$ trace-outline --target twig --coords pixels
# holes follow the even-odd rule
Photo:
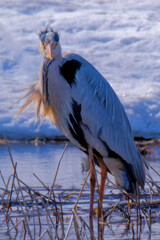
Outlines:
[[[32,216],[33,220],[33,239],[35,239],[35,220],[34,207],[32,203],[32,208],[33,218]]]
[[[23,223],[24,232],[23,239],[25,239],[26,233],[25,220],[22,221]]]
[[[50,190],[39,178],[34,172],[33,174],[44,187],[49,191]]]
[[[159,143],[160,141],[160,139],[151,139],[153,140],[141,141],[135,141],[136,145],[139,145],[137,146],[141,145],[146,146],[147,145],[148,146],[152,144]]]
[[[91,231],[89,226],[88,225],[81,216],[79,217],[81,220],[85,225],[88,229],[93,239],[95,240],[95,238],[92,232]]]
[[[24,218],[21,220],[12,227],[6,231],[9,232],[10,231],[17,226],[22,222],[24,221]]]
[[[80,235],[78,229],[77,216],[75,209],[72,210],[73,214],[73,218],[75,231],[77,239],[77,240],[81,240],[80,237]]]
[[[5,186],[6,189],[7,186],[3,177],[1,170],[0,171],[0,175]]]
[[[76,209],[76,207],[81,196],[82,192],[84,188],[84,186],[87,180],[90,173],[90,170],[89,170],[86,176],[82,186],[81,190],[77,199],[74,205],[73,209]]]
[[[129,222],[130,220],[130,215],[129,215],[119,206],[117,206],[117,209],[120,210],[125,217],[128,218]]]
[[[148,223],[146,215],[144,210],[143,209],[142,207],[141,210],[144,216],[145,221],[147,225],[149,231],[150,231],[150,227]]]
[[[39,225],[39,237],[41,233],[41,223],[39,211],[38,207],[38,203],[35,195],[33,195],[33,197],[35,201],[37,212]]]
[[[52,239],[52,238],[49,233],[49,232],[47,228],[41,235],[38,239],[38,240],[42,239],[43,236],[47,233],[49,237],[49,239],[53,240]]]
[[[85,228],[86,225],[84,220],[83,220],[81,216],[77,217],[80,219],[81,224],[81,228],[83,232],[82,240],[83,238],[84,240],[84,235],[87,240],[90,238],[88,238],[87,235]],[[81,233],[81,235],[82,235],[82,234]],[[94,236],[93,237],[94,239]]]
[[[7,207],[7,205],[8,205],[6,200],[5,200],[3,195],[0,195],[1,198],[5,207]]]
[[[16,171],[13,159],[10,151],[6,136],[5,137],[5,133],[4,135],[5,141],[8,151],[12,165],[15,172],[15,176],[17,180],[17,181],[21,194],[24,204],[26,212],[27,212],[27,207],[25,202],[24,199],[22,191],[20,185]]]
[[[48,218],[49,218],[52,225],[55,230],[56,230],[56,228],[51,218],[50,213],[49,215],[47,208],[47,204],[46,206],[44,200],[42,197],[42,202],[46,212],[46,216],[48,216]],[[55,233],[56,237],[58,237],[57,230]]]
[[[36,191],[32,188],[28,186],[28,185],[18,178],[18,181],[22,183],[23,185],[27,187],[27,189],[33,192],[34,192],[34,194],[40,197],[43,197],[44,199],[48,198],[47,199],[49,198],[43,194]],[[53,202],[55,201],[53,199],[49,199]],[[28,193],[28,192],[27,191],[27,193]]]
[[[102,229],[100,225],[100,221],[101,211],[102,211],[100,207],[100,199],[98,196],[97,201],[97,206],[98,210],[97,219],[98,217],[97,222],[97,226],[98,230],[97,234],[98,236],[98,240],[100,240],[101,236],[101,229]]]
[[[151,207],[149,207],[149,229],[151,233]]]
[[[60,216],[61,222],[60,220],[61,224],[62,233],[62,237],[63,239],[65,235],[64,230],[64,224],[63,213],[61,200],[60,193],[59,195],[60,209]]]
[[[6,213],[6,209],[4,208],[5,213],[6,217],[6,220],[7,230],[9,230],[8,221],[9,223],[8,218],[12,224],[14,229],[15,229],[15,230],[17,234],[17,229],[12,220],[10,216],[8,216],[10,215]],[[4,198],[0,195],[2,199]],[[3,201],[5,201],[4,199]]]
[[[65,147],[59,160],[56,171],[53,182],[51,186],[51,187],[48,199],[46,207],[47,206],[48,206],[51,195],[53,191],[53,189],[57,175],[61,161],[65,152],[66,149],[68,145],[68,142],[65,146]]]
[[[7,215],[9,210],[9,209],[11,205],[11,200],[13,189],[14,182],[16,171],[17,162],[16,164],[15,162],[14,171],[12,182],[10,194],[8,205],[7,210]]]
[[[108,213],[104,216],[104,220],[106,220],[106,219],[113,211],[119,204],[119,201],[118,203],[114,205]]]
[[[80,198],[85,184],[90,173],[90,170],[89,170],[86,176],[83,184],[81,190],[77,199],[74,205],[73,209],[76,209],[77,204]],[[72,213],[72,217],[71,217],[69,225],[64,239],[65,240],[67,239],[71,226],[73,219],[73,215]]]
[[[68,228],[66,234],[64,238],[64,240],[66,240],[68,236],[72,223],[73,219],[73,214],[70,220]]]
[[[26,216],[23,210],[20,200],[19,201],[20,205],[24,219],[24,220],[26,224],[27,230],[31,240],[33,239],[31,233],[27,220]],[[19,197],[18,196],[18,198],[19,198]]]
[[[3,194],[3,198],[5,196],[6,192],[9,192],[8,188],[10,180],[12,176],[13,175],[10,175],[7,182],[5,190]]]
[[[147,161],[147,165],[160,177],[160,175]]]

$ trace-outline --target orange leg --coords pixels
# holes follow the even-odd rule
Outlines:
[[[93,210],[94,198],[95,188],[96,180],[95,169],[93,159],[93,154],[92,149],[89,149],[89,153],[90,169],[90,201],[89,216],[89,224],[91,232],[90,237],[91,240],[93,240],[94,239],[93,234]]]
[[[105,183],[107,175],[107,171],[105,166],[103,166],[105,165],[101,163],[100,165],[101,175],[100,191],[99,196],[100,194],[100,204],[101,214],[103,210],[102,204],[104,192]]]
[[[102,161],[99,161],[99,162],[101,177],[100,189],[99,194],[99,202],[100,212],[97,214],[99,214],[98,219],[102,219],[103,222],[103,208],[102,204],[104,192],[105,182],[107,175],[107,169],[105,165]],[[104,225],[98,225],[98,240],[102,240],[104,239],[103,237],[104,229]]]

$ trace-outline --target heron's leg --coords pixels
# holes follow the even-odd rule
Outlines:
[[[105,183],[107,175],[107,169],[105,165],[102,161],[97,161],[99,162],[101,177],[100,187],[99,194],[99,204],[100,210],[98,214],[98,219],[102,219],[100,220],[103,221],[103,208],[102,204],[104,192]],[[104,225],[100,225],[102,224],[98,225],[98,239],[99,239],[103,240],[104,238],[103,239],[104,231]]]
[[[103,163],[99,163],[100,167],[101,179],[100,187],[100,191],[99,196],[100,194],[100,205],[101,215],[103,210],[102,204],[104,192],[105,183],[107,176],[107,171],[106,167]]]
[[[93,158],[93,153],[91,148],[89,148],[89,153],[90,169],[90,201],[89,216],[89,224],[91,232],[90,238],[91,240],[94,239],[93,234],[93,212],[94,196],[95,189],[96,179],[95,170]]]

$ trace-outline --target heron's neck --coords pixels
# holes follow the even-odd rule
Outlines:
[[[43,61],[41,68],[42,72],[41,70],[42,89],[43,98],[44,102],[49,104],[49,100],[48,85],[48,72],[50,64],[54,62],[56,60],[52,60],[50,59],[44,58]]]

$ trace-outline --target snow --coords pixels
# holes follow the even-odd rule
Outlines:
[[[134,135],[135,136],[149,138],[156,137],[160,137],[160,27],[160,0],[154,0],[153,1],[147,0],[142,1],[128,0],[102,1],[98,0],[78,1],[68,0],[64,1],[38,0],[8,0],[0,2],[0,84],[1,88],[0,101],[0,138],[3,138],[3,132],[11,139],[31,139],[36,137],[45,138],[53,138],[62,135],[57,129],[46,121],[39,127],[35,122],[34,108],[25,111],[17,119],[16,114],[21,104],[17,104],[10,108],[8,107],[24,94],[21,90],[39,78],[39,71],[42,58],[38,50],[38,33],[48,25],[52,27],[59,32],[62,49],[64,54],[71,52],[78,53],[94,65],[107,80],[111,85],[120,99],[127,113]]]

